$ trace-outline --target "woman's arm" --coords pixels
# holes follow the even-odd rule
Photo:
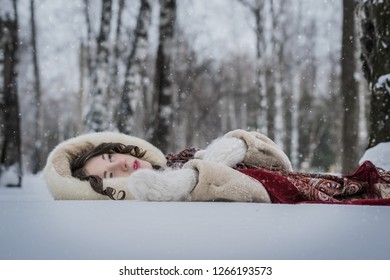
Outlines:
[[[230,132],[212,142],[205,150],[200,151],[195,154],[195,158],[201,159],[212,162],[221,163],[233,167],[238,163],[242,162],[247,164],[274,167],[279,167],[287,170],[292,171],[291,162],[285,153],[268,137],[258,132],[250,132],[238,129]]]

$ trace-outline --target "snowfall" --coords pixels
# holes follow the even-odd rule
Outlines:
[[[390,207],[382,206],[306,205],[282,205],[272,204],[205,202],[154,202],[132,201],[54,201],[40,175],[24,175],[22,188],[12,188],[0,187],[0,260],[27,260],[40,259],[49,260],[88,259],[95,260],[174,259],[193,260],[197,259],[242,260],[259,259],[280,260],[305,259],[328,260],[390,259]],[[365,152],[361,161],[370,160],[379,167],[390,171],[390,143],[383,143]]]

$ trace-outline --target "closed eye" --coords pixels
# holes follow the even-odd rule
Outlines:
[[[113,178],[114,177],[113,172],[109,172],[109,174],[108,173],[109,176],[108,175],[109,178]],[[108,172],[106,171],[104,171],[103,179],[104,177],[104,179],[107,178],[107,174]]]
[[[112,162],[112,159],[113,155],[111,154],[107,154],[107,159],[108,157],[109,162]],[[106,158],[104,154],[102,154],[102,159],[105,160],[106,160]]]

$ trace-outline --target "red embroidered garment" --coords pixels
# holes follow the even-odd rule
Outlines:
[[[287,204],[308,203],[335,204],[370,205],[390,205],[390,198],[382,198],[378,186],[385,190],[387,197],[390,197],[390,171],[385,171],[376,167],[372,162],[366,161],[350,175],[344,176],[339,176],[327,174],[309,173],[291,172],[281,169],[256,166],[252,166],[244,164],[238,164],[235,169],[257,180],[263,184],[270,196],[272,203],[283,203]],[[198,149],[192,148],[188,148],[177,154],[168,154],[166,157],[168,166],[174,169],[181,168],[185,162],[194,158],[194,155]]]
[[[370,161],[365,161],[353,174],[346,176],[339,176],[324,174],[319,174],[290,172],[279,169],[263,168],[265,167],[250,168],[241,165],[240,171],[245,174],[254,178],[262,183],[268,192],[273,203],[283,203],[287,204],[306,203],[339,204],[366,205],[390,205],[390,198],[382,198],[378,189],[379,183],[384,188],[390,189],[390,172],[379,169],[373,165]]]
[[[199,149],[195,148],[187,148],[176,154],[170,153],[165,156],[167,160],[167,166],[173,169],[179,169],[188,161],[195,158],[194,157],[194,156],[197,151],[199,151]]]

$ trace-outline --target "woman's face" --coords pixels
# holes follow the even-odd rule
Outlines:
[[[98,176],[102,178],[106,178],[125,177],[130,175],[137,170],[142,168],[146,168],[151,169],[152,165],[148,162],[127,154],[122,154],[117,153],[113,154],[104,154],[90,158],[86,163],[84,167],[87,175],[93,175]]]

